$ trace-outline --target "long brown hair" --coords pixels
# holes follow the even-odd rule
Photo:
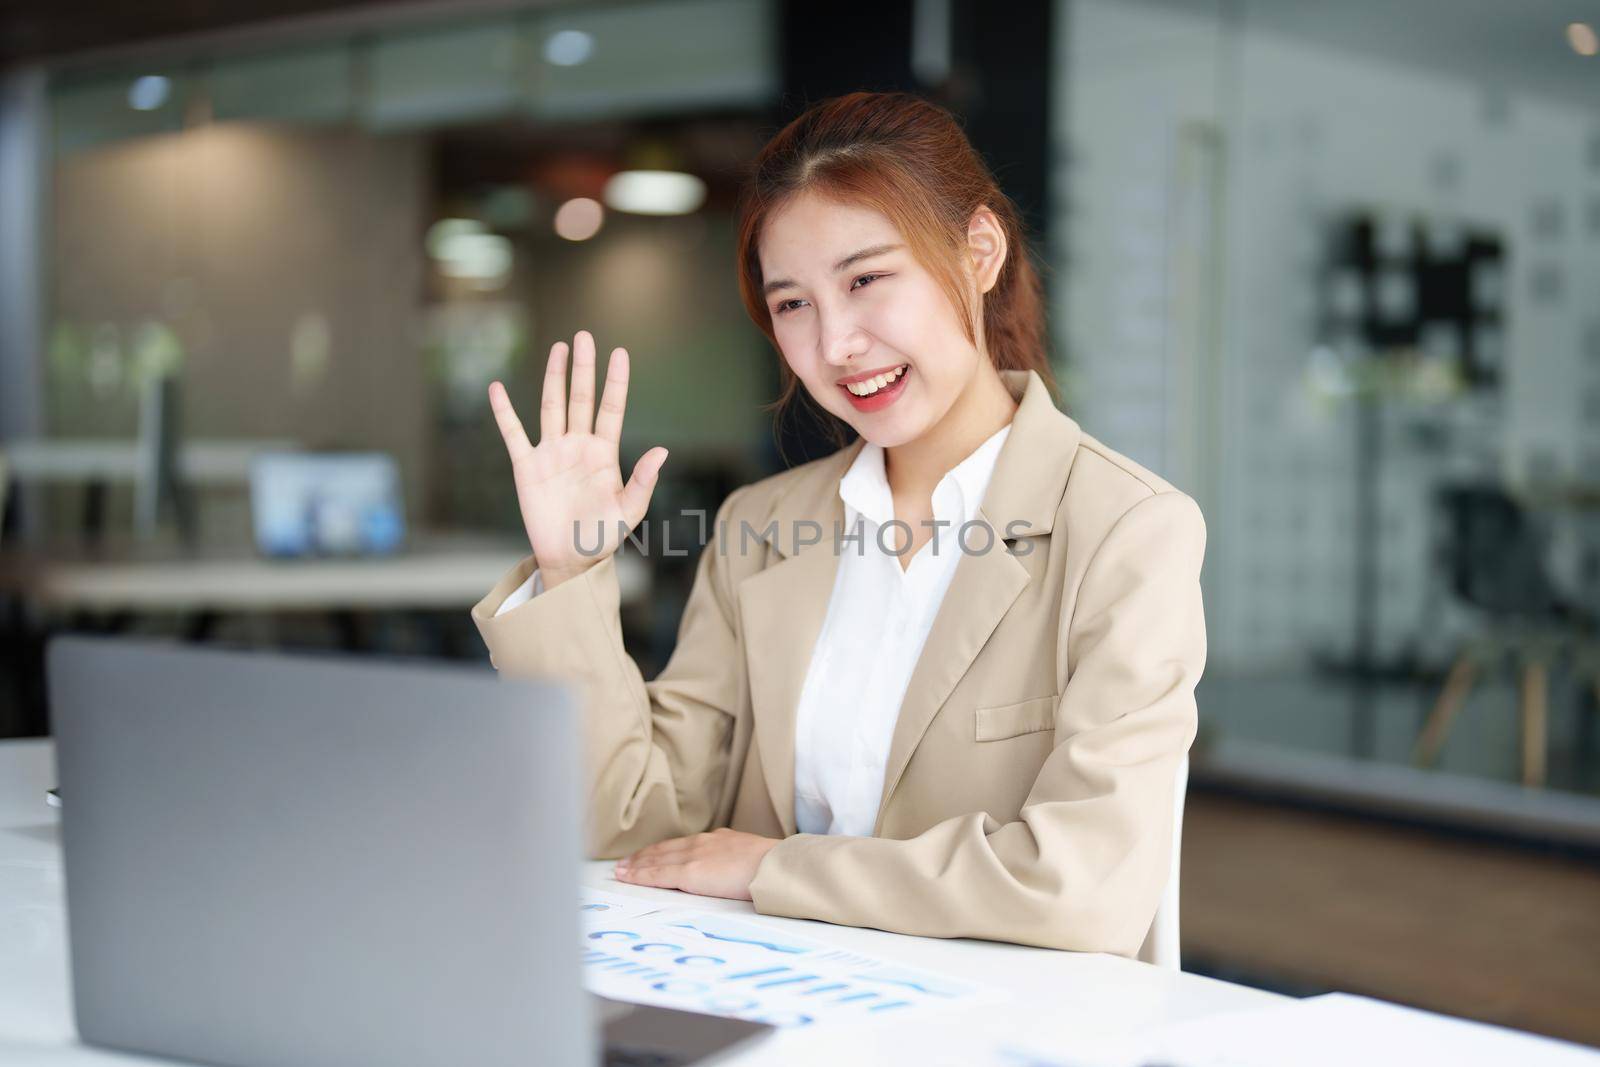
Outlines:
[[[855,92],[816,103],[775,135],[755,158],[738,200],[738,283],[747,312],[779,353],[781,395],[771,406],[781,419],[799,395],[841,446],[848,440],[848,424],[815,405],[781,355],[765,295],[757,248],[766,219],[802,192],[813,192],[838,202],[876,209],[895,224],[916,260],[935,277],[958,311],[969,342],[975,344],[974,310],[968,299],[963,264],[970,218],[986,204],[1000,222],[1008,250],[994,287],[978,297],[987,347],[996,369],[1036,370],[1055,396],[1057,388],[1049,357],[1042,283],[1014,203],[1002,191],[952,113],[932,102],[907,92]]]

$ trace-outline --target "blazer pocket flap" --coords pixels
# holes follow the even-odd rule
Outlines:
[[[976,708],[975,714],[976,741],[998,740],[1029,733],[1053,730],[1055,725],[1055,710],[1060,697],[1051,695],[1005,705]]]

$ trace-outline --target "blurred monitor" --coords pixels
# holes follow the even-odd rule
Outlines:
[[[399,472],[393,457],[385,453],[285,453],[265,453],[253,461],[250,483],[254,536],[258,550],[267,556],[282,557],[379,555],[398,551],[405,541],[405,523]]]

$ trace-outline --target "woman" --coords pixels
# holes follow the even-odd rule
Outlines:
[[[780,352],[785,403],[800,392],[860,438],[832,455],[738,489],[723,502],[697,568],[673,657],[649,683],[622,649],[613,554],[623,532],[642,520],[667,451],[647,450],[624,486],[617,461],[630,357],[614,348],[596,415],[594,339],[580,331],[571,346],[572,394],[566,396],[567,345],[555,344],[545,373],[538,446],[530,444],[499,382],[489,392],[511,459],[532,553],[473,610],[498,669],[570,679],[584,696],[591,846],[627,882],[751,900],[758,911],[931,936],[966,936],[1135,956],[1149,929],[1169,872],[1175,776],[1197,727],[1193,692],[1206,655],[1199,577],[1206,533],[1191,498],[1087,435],[1052,402],[1039,287],[1015,212],[948,112],[910,95],[858,93],[818,104],[777,135],[760,155],[740,206],[739,280],[748,311]]]

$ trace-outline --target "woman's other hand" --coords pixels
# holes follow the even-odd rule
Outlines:
[[[723,828],[706,833],[666,840],[640,850],[618,861],[615,868],[615,877],[620,881],[641,885],[680,890],[694,894],[744,900],[751,899],[749,887],[762,860],[780,840]]]
[[[642,521],[668,451],[656,446],[639,458],[626,485],[621,480],[619,448],[629,377],[629,354],[620,346],[612,351],[597,415],[594,408],[596,350],[591,333],[579,330],[572,345],[572,380],[570,398],[566,389],[568,344],[559,341],[552,346],[544,378],[537,447],[531,444],[501,382],[489,385],[490,404],[511,460],[520,509],[534,557],[546,590],[588,569],[615,552],[625,533]]]

